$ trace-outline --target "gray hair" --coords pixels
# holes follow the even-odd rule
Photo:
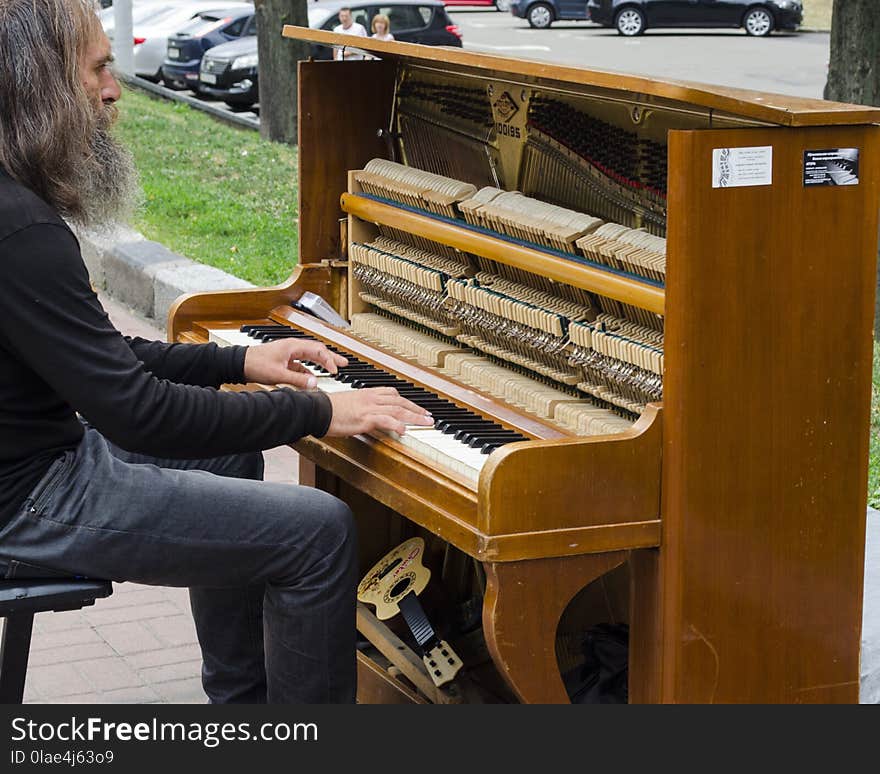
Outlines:
[[[0,164],[10,176],[33,191],[64,215],[76,219],[85,213],[84,194],[79,185],[83,163],[94,155],[93,138],[101,120],[81,83],[80,59],[100,27],[92,0],[0,0]]]

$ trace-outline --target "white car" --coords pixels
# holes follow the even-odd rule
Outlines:
[[[182,3],[174,3],[167,0],[132,0],[132,20],[134,26],[142,25],[152,19],[158,19],[162,16],[170,14],[173,10],[187,4],[186,0]],[[115,8],[111,6],[99,11],[98,16],[105,32],[111,39],[115,26]]]
[[[220,0],[178,0],[174,3],[161,0],[134,2],[132,11],[134,56],[134,70],[136,75],[157,82],[161,76],[161,67],[166,55],[168,37],[176,32],[200,12],[253,7],[251,2],[224,2]],[[99,13],[104,31],[113,42],[114,37],[115,21],[114,10],[112,6]]]

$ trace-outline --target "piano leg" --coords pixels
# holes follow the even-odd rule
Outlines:
[[[497,667],[521,701],[527,703],[570,703],[558,667],[555,644],[558,625],[566,606],[583,587],[628,560],[628,551],[558,558],[494,563],[486,563],[487,586],[483,609],[483,626],[488,647]]]

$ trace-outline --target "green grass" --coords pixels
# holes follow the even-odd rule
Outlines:
[[[289,146],[262,140],[256,131],[236,128],[182,104],[162,101],[128,88],[120,102],[119,136],[134,153],[145,195],[145,204],[133,220],[132,226],[149,238],[186,257],[217,268],[260,286],[278,284],[290,274],[297,260],[296,149]]]

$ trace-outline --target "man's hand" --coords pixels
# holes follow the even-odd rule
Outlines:
[[[337,372],[337,368],[347,365],[347,360],[342,356],[332,353],[322,343],[291,338],[277,340],[257,346],[247,347],[244,364],[244,376],[247,381],[270,385],[287,384],[303,389],[310,389],[316,386],[316,379],[297,360],[310,361],[322,366],[333,375]]]
[[[332,417],[326,436],[331,437],[343,437],[378,430],[404,435],[406,425],[432,426],[434,422],[429,413],[410,401],[400,396],[393,387],[378,387],[329,394],[333,409]]]

